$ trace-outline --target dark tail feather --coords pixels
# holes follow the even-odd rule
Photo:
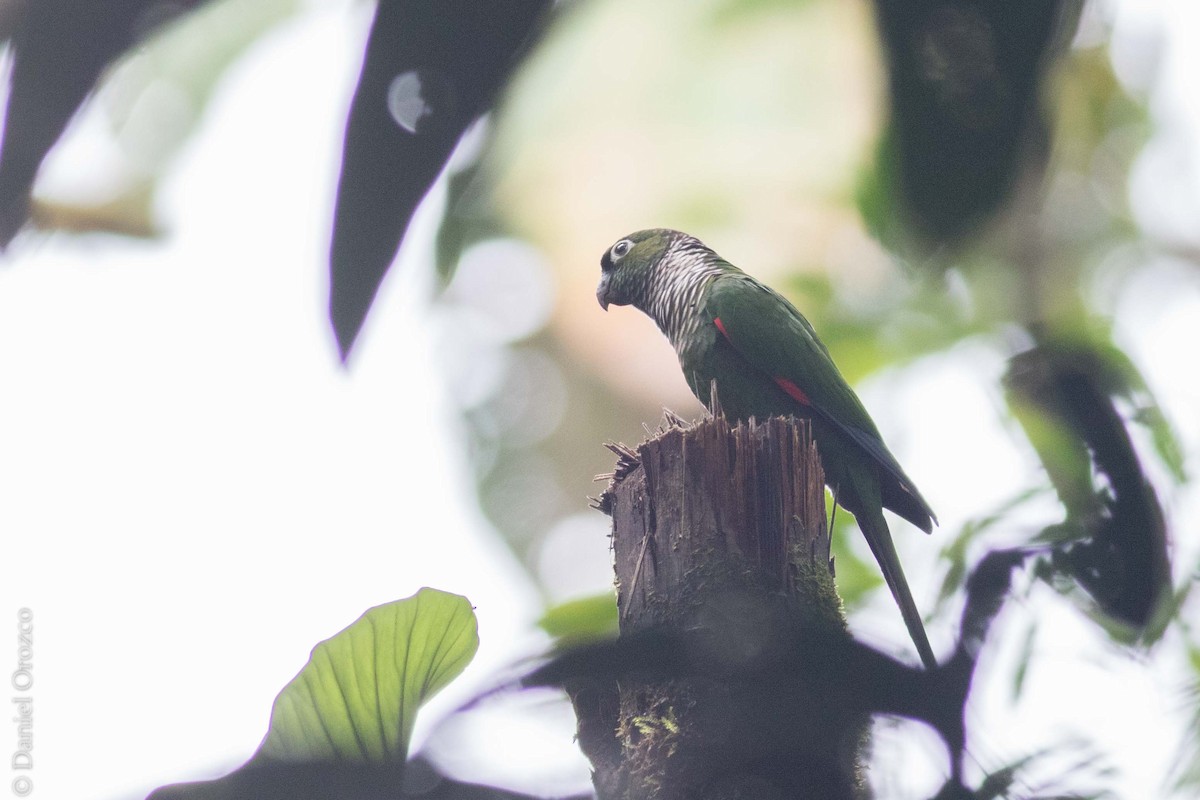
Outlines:
[[[921,617],[911,593],[888,527],[880,509],[874,510],[862,509],[855,517],[883,574],[886,582],[899,608],[910,636],[926,669],[931,670],[938,666],[926,634]]]

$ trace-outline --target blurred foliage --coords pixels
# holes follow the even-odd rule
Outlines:
[[[1090,345],[1113,368],[1112,392],[1132,406],[1132,419],[1149,423],[1158,455],[1173,475],[1183,476],[1177,441],[1131,360],[1120,351],[1095,316],[1111,310],[1088,308],[1091,272],[1114,250],[1141,237],[1133,224],[1124,191],[1130,162],[1151,131],[1143,104],[1116,81],[1103,46],[1091,45],[1075,50],[1060,65],[1043,58],[1038,68],[1048,75],[1043,93],[1056,99],[1048,122],[1053,128],[1053,156],[1044,191],[1035,173],[1013,184],[1013,195],[981,236],[952,258],[947,251],[922,252],[896,212],[895,165],[886,160],[900,157],[884,127],[874,167],[843,175],[844,190],[825,201],[837,205],[853,197],[872,231],[898,250],[909,273],[883,273],[868,296],[851,289],[819,254],[793,266],[786,288],[805,311],[850,381],[942,351],[969,338],[988,337],[1017,325],[1029,332],[1017,342],[1030,342],[1044,330],[1077,337],[1085,331]],[[579,495],[562,487],[582,472],[579,449],[589,445],[580,425],[560,426],[534,448],[520,448],[489,473],[511,485],[513,471],[535,469],[544,504],[534,515],[501,506],[520,496],[497,490],[492,477],[482,476],[484,506],[526,553],[557,516],[547,509]],[[573,419],[593,426],[593,442],[630,427],[626,421],[638,406],[613,415],[613,427],[606,427],[587,399],[604,391],[556,340],[532,342],[550,355],[566,388]],[[764,16],[815,18],[812,9],[758,4],[722,4],[719,27],[680,25],[697,40],[684,48],[720,50],[729,46],[730,31],[750,30]],[[490,223],[475,204],[469,217],[452,213],[442,228],[443,240],[493,235],[505,227],[518,232],[529,225],[521,206],[498,210]],[[671,223],[692,231],[732,224],[730,217],[746,213],[701,209],[669,212]],[[496,176],[520,167],[522,156],[511,152],[502,132],[483,153],[481,170]],[[843,548],[838,557],[841,585],[851,605],[869,585],[854,554]],[[957,569],[948,576],[944,591],[952,592],[965,573],[967,543],[975,538],[971,526],[957,542]],[[560,55],[550,44],[526,71],[538,77],[547,68],[536,62]],[[580,36],[569,13],[558,24],[568,39]],[[649,166],[633,152],[626,167],[632,175],[645,171]],[[542,79],[521,75],[514,92]],[[939,265],[936,275],[916,273],[917,266]],[[629,96],[625,112],[633,116],[639,100]],[[530,206],[545,210],[545,198],[529,197]],[[523,124],[500,116],[500,130]],[[1005,522],[1003,510],[982,528]],[[1064,450],[1052,447],[1041,450],[1051,459]],[[564,322],[557,319],[551,329],[562,335]],[[570,227],[569,217],[559,214],[562,227]],[[654,93],[653,80],[639,91]],[[1055,36],[1069,36],[1069,30],[1056,29]],[[658,415],[641,411],[641,420]]]
[[[1114,772],[1101,754],[1096,752],[1094,746],[1081,742],[1074,742],[1062,749],[1079,752],[1066,772],[1070,777],[1069,781],[1062,778],[1062,772],[1040,780],[1034,777],[1043,764],[1062,756],[1062,752],[1039,751],[1021,758],[989,774],[974,795],[977,800],[994,800],[1017,797],[1033,800],[1116,800],[1113,793],[1097,786],[1111,781]]]
[[[161,232],[152,210],[156,184],[195,129],[225,70],[266,32],[301,9],[301,0],[215,0],[207,3],[168,4],[134,3],[144,9],[132,24],[135,46],[123,55],[116,45],[95,55],[100,65],[93,70],[70,76],[79,87],[63,93],[79,102],[101,69],[112,62],[95,98],[104,113],[114,144],[110,164],[96,165],[111,173],[103,198],[52,199],[34,194],[28,203],[31,222],[38,229],[77,232],[103,231],[146,238]],[[71,50],[76,36],[94,40],[93,29],[84,16],[78,19],[80,26],[41,32],[41,25],[52,25],[63,12],[53,2],[42,6],[45,16],[23,24],[28,30],[12,44],[18,51],[24,38],[52,37],[56,47]],[[6,141],[31,140],[22,149],[31,160],[52,142],[68,119],[61,112],[42,121],[49,128],[31,137],[19,128],[20,110],[11,99],[8,117],[18,120],[7,126]],[[4,201],[16,214],[25,203],[19,195],[28,190],[27,180],[14,174],[14,160],[19,165],[25,158],[4,155],[0,172],[12,175]],[[52,93],[45,76],[35,73],[24,80],[39,100]],[[103,26],[120,26],[120,16],[105,16]],[[21,77],[13,75],[13,93],[21,90]],[[194,6],[197,10],[183,16],[184,6]],[[4,10],[19,18],[11,3]],[[10,228],[22,220],[14,217],[7,222]]]
[[[1011,407],[1042,462],[1066,512],[1066,520],[1045,530],[1040,538],[1053,543],[1052,570],[1088,593],[1106,617],[1132,627],[1132,639],[1154,640],[1162,633],[1148,628],[1159,605],[1169,593],[1171,577],[1164,512],[1136,454],[1124,420],[1112,402],[1114,397],[1130,394],[1124,369],[1115,369],[1104,357],[1118,351],[1060,341],[1047,341],[1014,356],[1004,379]],[[1128,360],[1122,356],[1115,363],[1128,370]],[[1181,465],[1174,464],[1174,474],[1181,475]]]
[[[1181,258],[1193,252],[1142,229],[1129,206],[1130,169],[1154,130],[1144,97],[1117,78],[1108,49],[1112,18],[1103,2],[1080,5],[1069,0],[1001,9],[980,0],[878,3],[874,31],[868,3],[760,0],[596,0],[556,4],[544,40],[508,83],[516,59],[538,29],[543,2],[494,7],[454,47],[428,48],[446,32],[432,23],[442,5],[398,0],[380,5],[350,120],[332,256],[335,286],[356,288],[332,306],[344,355],[416,207],[447,163],[447,200],[436,254],[446,377],[463,415],[481,506],[533,575],[571,565],[538,565],[547,536],[595,492],[590,478],[612,467],[604,440],[636,441],[666,403],[685,416],[702,413],[687,396],[665,343],[598,314],[591,295],[601,249],[629,230],[662,223],[698,234],[792,296],[813,323],[850,381],[904,366],[970,340],[1010,358],[1010,410],[996,409],[1005,425],[1017,420],[1046,473],[999,507],[970,521],[944,543],[940,614],[998,531],[1014,528],[1048,553],[1040,573],[1052,586],[1093,600],[1087,609],[1115,641],[1188,647],[1196,675],[1194,632],[1178,624],[1188,593],[1171,584],[1169,507],[1159,496],[1187,478],[1181,441],[1111,323],[1122,288],[1164,251]],[[127,0],[80,14],[62,0],[0,5],[0,29],[14,54],[0,172],[0,235],[6,243],[30,212],[28,192],[39,164],[102,72],[132,46],[132,53],[100,93],[134,165],[124,189],[88,208],[34,200],[32,214],[38,226],[144,235],[157,229],[149,213],[153,182],[190,131],[223,69],[260,33],[298,8],[298,0],[164,4]],[[841,514],[835,541],[839,586],[851,607],[881,582],[848,545],[850,516]],[[563,637],[604,626],[599,600],[548,612],[544,626]],[[466,130],[502,92],[504,101],[479,129],[480,153],[449,158]],[[1196,785],[1196,741],[1182,747],[1180,787]],[[1020,517],[1053,489],[1063,517]],[[1033,649],[1033,625],[1013,682],[1019,692]],[[152,106],[164,80],[184,102]],[[995,772],[996,797],[1007,791],[1012,774]],[[163,13],[202,7],[164,26]]]
[[[7,246],[29,215],[29,192],[42,161],[107,64],[137,40],[147,20],[144,16],[151,4],[142,0],[123,0],[102,6],[91,4],[81,6],[62,0],[48,0],[21,6],[8,43],[13,59],[9,84],[3,144],[0,148],[0,246]]]
[[[1078,8],[1059,3],[1060,19],[1045,44],[1064,58],[1040,58],[1035,79],[1023,90],[1033,132],[1015,129],[1014,136],[1036,136],[1037,142],[1016,143],[987,200],[968,209],[972,217],[955,235],[953,249],[930,245],[930,228],[914,229],[897,205],[905,202],[895,121],[880,127],[873,163],[842,175],[842,187],[821,197],[832,208],[854,203],[867,230],[886,246],[902,269],[873,274],[855,287],[843,273],[839,252],[818,247],[804,256],[796,238],[772,238],[790,258],[783,287],[809,317],[852,382],[973,340],[1011,357],[1044,341],[1076,342],[1086,378],[1096,383],[1095,399],[1111,409],[1112,431],[1133,442],[1129,464],[1151,458],[1176,482],[1186,479],[1179,440],[1133,359],[1119,346],[1108,321],[1115,308],[1095,289],[1096,281],[1118,282],[1138,273],[1156,245],[1134,221],[1127,192],[1131,164],[1153,131],[1143,99],[1116,79],[1097,15],[1089,17],[1090,34],[1068,49]],[[1084,608],[1115,641],[1154,643],[1177,616],[1185,592],[1173,592],[1161,513],[1122,519],[1092,449],[1076,428],[1037,448],[1052,476],[1055,462],[1073,451],[1082,454],[1075,471],[1089,498],[1099,497],[1108,526],[1098,541],[1096,528],[1075,528],[1070,540],[1106,557],[1072,566],[1064,539],[1050,544],[1042,573],[1054,586],[1073,592],[1085,587],[1094,602]],[[506,470],[535,468],[556,488],[545,493],[549,505],[578,495],[564,490],[578,474],[593,471],[594,442],[615,435],[632,444],[627,419],[656,419],[636,392],[609,393],[562,343],[606,335],[600,327],[574,335],[571,320],[555,319],[550,328],[558,339],[531,342],[552,356],[570,399],[571,421],[522,454],[514,450]],[[1049,485],[1041,483],[1022,488],[1006,503],[968,523],[943,545],[944,575],[937,614],[959,593],[971,566],[999,531],[1011,541],[1014,518],[1025,532],[1054,529],[1053,518],[1029,525],[1027,515],[1043,516]],[[576,247],[560,240],[579,214],[547,183],[518,189],[500,177],[498,193],[507,201],[494,214],[513,232],[542,243],[550,252],[573,253]],[[764,17],[783,29],[798,14],[813,22],[812,4],[720,3],[719,28],[689,27],[686,13],[676,34],[694,39],[679,49],[712,52],[712,64],[691,77],[702,82]],[[765,207],[778,197],[767,193],[754,200],[733,194],[719,202],[680,206],[669,199],[631,199],[644,217],[697,233],[728,232],[756,213],[752,228],[789,210]],[[513,91],[544,89],[549,67],[588,60],[577,19],[562,19]],[[853,519],[842,514],[834,537],[839,589],[851,608],[880,583],[875,569],[851,549]],[[620,105],[621,124],[646,137],[690,146],[684,135],[663,131],[641,95],[660,96],[674,75],[644,74]],[[510,130],[531,134],[517,101],[496,120],[500,132],[481,158],[493,177],[523,169],[529,156],[512,142]],[[501,509],[514,499],[483,477],[484,506],[527,554],[536,552],[537,522],[514,508]],[[596,139],[584,130],[540,140],[541,172],[570,171]],[[630,176],[671,174],[662,152],[639,153],[634,146],[619,169]],[[1035,650],[1037,622],[1029,622],[1012,685],[1019,695]],[[1119,574],[1144,596],[1134,610],[1104,593],[1106,582]],[[1036,441],[1060,429],[1043,411],[1022,415],[1026,432]],[[1125,559],[1145,557],[1155,564],[1153,579],[1141,585]],[[591,401],[600,393],[625,406],[620,413],[598,415]],[[711,121],[736,153],[739,137],[725,119]],[[673,100],[672,110],[686,117],[691,111],[679,103],[721,103],[717,98]],[[480,236],[494,235],[503,223],[481,224],[478,216],[470,226]],[[534,115],[556,135],[571,120]],[[1157,488],[1146,478],[1146,509],[1158,508]],[[1149,432],[1150,451],[1142,452],[1139,427]],[[565,270],[578,271],[577,258],[563,258]],[[597,190],[621,203],[622,194],[602,187]],[[855,252],[879,258],[857,239]],[[1115,621],[1121,616],[1135,618],[1134,629]],[[602,245],[625,229],[606,230]],[[554,47],[558,34],[573,47]],[[620,18],[621,3],[613,3],[612,17]]]
[[[330,252],[330,317],[343,359],[347,358],[381,282],[396,253],[419,203],[447,162],[467,127],[491,105],[523,50],[530,44],[549,0],[511,0],[503,4],[481,4],[467,0],[394,0],[378,4],[364,53],[364,61],[347,123]]]
[[[563,645],[569,646],[612,637],[618,633],[618,613],[613,592],[606,592],[601,594],[562,603],[547,610],[538,622],[539,627]]]
[[[1200,790],[1200,647],[1194,644],[1189,647],[1188,658],[1189,675],[1187,684],[1180,695],[1181,705],[1191,710],[1187,733],[1178,750],[1175,761],[1174,789],[1194,794]]]
[[[936,611],[940,611],[964,584],[970,567],[969,559],[972,550],[978,549],[981,539],[998,526],[1007,522],[1014,511],[1039,495],[1043,494],[1045,490],[1039,487],[1020,492],[991,512],[967,521],[943,548],[940,557],[946,568],[939,594]]]
[[[1082,0],[1022,0],[1002,6],[974,0],[910,3],[881,0],[875,3],[880,32],[888,59],[890,110],[889,132],[882,137],[878,170],[886,195],[887,217],[902,220],[908,230],[937,245],[959,245],[991,217],[1007,200],[1019,180],[1038,180],[1049,149],[1040,95],[1044,74],[1073,35]]]

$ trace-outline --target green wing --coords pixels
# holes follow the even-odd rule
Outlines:
[[[724,276],[713,282],[706,300],[706,310],[713,318],[721,320],[721,331],[735,348],[751,365],[773,379],[784,378],[800,388],[818,412],[839,426],[859,429],[879,440],[877,428],[859,399],[841,375],[824,344],[820,341],[811,325],[787,299],[745,273]]]
[[[845,380],[810,324],[786,298],[739,270],[733,271],[713,281],[707,294],[704,310],[725,337],[748,363],[790,394],[797,396],[784,382],[799,390],[813,411],[845,434],[893,477],[901,490],[915,501],[920,510],[935,519],[931,510],[884,443],[876,426],[858,397]]]

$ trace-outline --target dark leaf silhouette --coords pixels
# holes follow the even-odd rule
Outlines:
[[[3,144],[0,150],[0,247],[7,246],[28,217],[30,191],[42,161],[92,89],[106,66],[172,14],[202,5],[202,0],[168,3],[157,0],[114,0],[102,3],[80,3],[69,0],[40,0],[20,5],[8,16],[19,16],[12,33],[13,62]]]
[[[176,784],[158,788],[146,800],[283,800],[372,800],[376,798],[400,796],[397,787],[404,785],[405,765],[382,765],[339,763],[310,763],[294,764],[260,761],[256,760],[217,780]]]
[[[534,800],[530,796],[485,785],[460,782],[445,775],[425,759],[417,758],[404,764],[384,765],[345,763],[314,763],[292,764],[255,760],[225,777],[211,781],[177,784],[163,787],[151,793],[146,800],[379,800],[383,798],[437,800]]]
[[[1113,402],[1113,396],[1128,395],[1127,380],[1100,351],[1085,345],[1051,340],[1012,358],[1005,381],[1013,411],[1028,433],[1067,512],[1067,520],[1047,532],[1055,544],[1052,563],[1056,572],[1068,575],[1093,598],[1103,613],[1140,631],[1150,624],[1153,614],[1170,589],[1170,571],[1165,520],[1156,493],[1146,477],[1124,421]],[[1093,474],[1101,480],[1094,488]]]
[[[351,349],[379,287],[419,203],[444,166],[466,127],[488,108],[532,36],[548,4],[547,0],[518,0],[502,3],[481,3],[458,0],[390,0],[379,4],[367,44],[363,65],[347,123],[331,245],[330,317],[343,360]]]
[[[1074,29],[1081,4],[1078,0],[1024,0],[1015,4],[998,4],[976,0],[875,0],[890,73],[892,128],[883,148],[880,166],[916,232],[941,242],[957,242],[972,232],[1002,205],[1025,168],[1039,175],[1046,157],[1048,133],[1039,105],[1039,91],[1045,71]]]
[[[852,713],[891,714],[924,721],[938,732],[952,752],[953,773],[949,787],[961,787],[961,766],[965,743],[963,714],[979,653],[1010,588],[1012,573],[1033,554],[1030,550],[993,551],[976,566],[967,581],[967,599],[961,618],[959,643],[950,658],[933,671],[910,667],[836,631],[794,624],[794,620],[774,619],[763,625],[747,623],[755,609],[740,606],[738,614],[702,613],[696,624],[683,629],[666,626],[628,633],[615,640],[567,649],[520,681],[522,686],[564,686],[574,695],[582,692],[602,703],[607,695],[603,687],[619,680],[653,680],[696,677],[717,679],[729,683],[737,712],[718,720],[723,726],[743,722],[745,741],[760,741],[764,749],[770,741],[807,735],[814,696],[835,696]],[[769,636],[747,641],[754,631],[769,631]],[[761,607],[758,612],[770,616],[777,611]],[[949,790],[947,797],[973,795]]]

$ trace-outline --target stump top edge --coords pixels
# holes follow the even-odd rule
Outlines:
[[[608,479],[607,485],[598,498],[590,498],[592,507],[611,517],[615,489],[623,480],[640,467],[646,449],[673,435],[697,434],[716,427],[722,435],[738,435],[747,430],[751,437],[764,438],[773,430],[780,432],[788,428],[795,429],[804,443],[812,443],[811,429],[806,419],[789,416],[772,416],[761,422],[752,417],[746,421],[732,422],[718,411],[717,415],[706,415],[690,422],[664,406],[662,418],[657,428],[653,430],[644,425],[647,434],[635,448],[616,441],[605,442],[604,446],[618,457],[613,472],[596,476],[596,481]]]

